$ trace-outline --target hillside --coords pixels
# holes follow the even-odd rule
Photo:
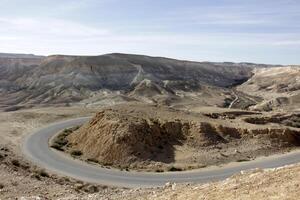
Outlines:
[[[8,53],[0,53],[0,57],[3,58],[7,58],[22,59],[36,59],[40,58],[40,59],[44,58],[44,56],[40,56],[32,54],[24,54]]]
[[[2,107],[12,105],[16,106],[37,105],[35,104],[44,105],[74,103],[80,102],[86,105],[92,105],[100,102],[111,105],[120,102],[137,101],[168,104],[181,104],[183,98],[188,102],[201,102],[201,105],[213,105],[222,106],[229,100],[233,98],[231,91],[226,88],[240,84],[249,79],[252,75],[252,71],[254,67],[267,67],[267,65],[258,65],[247,63],[220,63],[198,62],[183,61],[165,58],[123,54],[109,54],[100,56],[71,56],[57,55],[46,57],[23,56],[22,58],[9,56],[0,58],[0,65],[1,69],[0,73],[1,83],[0,90],[1,94],[0,103]]]
[[[70,153],[80,151],[82,155],[81,159],[95,161],[99,164],[121,168],[144,169],[154,171],[156,170],[163,171],[175,166],[181,170],[197,168],[212,165],[217,165],[235,161],[250,160],[263,155],[269,155],[277,152],[283,152],[289,149],[299,146],[300,131],[292,124],[277,123],[271,124],[267,122],[259,125],[255,124],[250,121],[256,117],[261,118],[262,113],[256,112],[236,111],[220,110],[215,113],[200,112],[194,113],[167,108],[135,103],[123,105],[113,106],[102,110],[94,116],[92,120],[65,138],[68,142],[65,151]],[[55,148],[62,150],[58,145],[62,143],[58,136]],[[285,120],[289,119],[288,115]],[[215,109],[211,108],[211,112]]]
[[[0,54],[0,92],[4,92],[11,91],[15,92],[25,87],[23,86],[25,85],[17,81],[23,77],[29,77],[36,68],[41,62],[43,58],[44,57],[22,54]]]
[[[251,107],[251,109],[268,111],[281,109],[282,110],[289,110],[294,111],[299,110],[300,106],[300,67],[294,66],[292,67],[265,68],[263,69],[256,69],[254,72],[254,76],[252,77],[246,82],[238,87],[238,91],[242,91],[248,94],[263,98],[262,102],[256,105]]]
[[[0,109],[10,111],[33,106],[49,106],[80,105],[97,107],[108,106],[122,103],[137,102],[165,105],[175,108],[189,110],[205,106],[211,106],[270,111],[280,109],[294,110],[299,108],[299,66],[287,67],[247,63],[231,63],[197,62],[176,60],[167,58],[125,54],[110,54],[98,56],[75,56],[55,55],[46,57],[22,54],[0,54]]]
[[[141,200],[150,200],[154,199],[159,200],[163,200],[170,199],[179,200],[183,199],[188,200],[203,199],[226,200],[238,199],[247,200],[277,199],[283,199],[294,200],[299,199],[300,192],[299,188],[300,180],[300,166],[299,164],[293,165],[282,168],[266,169],[267,170],[258,169],[246,172],[242,172],[222,181],[204,184],[191,184],[183,185],[169,184],[162,188],[161,188],[154,192],[150,190],[146,191],[138,191],[138,194],[133,190],[122,195],[122,199]]]

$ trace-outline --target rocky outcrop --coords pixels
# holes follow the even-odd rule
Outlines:
[[[135,162],[141,162],[150,161],[166,163],[170,163],[174,162],[174,158],[175,146],[185,146],[193,149],[214,148],[224,145],[232,146],[241,145],[243,141],[247,141],[251,138],[255,138],[256,143],[268,141],[271,145],[283,147],[295,146],[300,145],[300,131],[284,128],[261,128],[251,129],[220,125],[218,123],[190,120],[182,118],[172,119],[161,118],[157,116],[146,117],[139,114],[133,115],[129,113],[121,113],[116,110],[109,109],[100,112],[88,123],[81,127],[78,131],[71,134],[67,137],[70,146],[72,150],[78,150],[82,152],[85,159],[94,160],[102,164],[107,164],[115,166],[122,165],[128,166]]]

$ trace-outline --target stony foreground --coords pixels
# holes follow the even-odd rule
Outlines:
[[[70,199],[84,199],[88,200],[99,199],[149,199],[159,199],[163,200],[172,199],[172,200],[179,199],[191,200],[198,199],[256,199],[289,199],[294,200],[299,199],[300,191],[300,164],[282,168],[263,170],[258,169],[250,172],[243,172],[223,181],[213,183],[198,185],[179,185],[168,183],[164,188],[148,189],[114,189],[102,187],[99,191],[86,188],[86,191],[78,190],[80,183],[74,186],[66,184],[57,183],[50,179],[35,180],[31,177],[15,171],[13,171],[2,165],[0,166],[1,170],[0,174],[1,180],[0,199]]]

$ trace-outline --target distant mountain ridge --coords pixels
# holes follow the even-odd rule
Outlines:
[[[1,54],[0,59],[0,92],[6,95],[5,99],[0,99],[0,103],[13,105],[20,104],[50,104],[79,102],[91,98],[100,93],[104,92],[109,94],[114,93],[128,97],[139,100],[147,98],[147,102],[157,102],[157,96],[167,99],[171,98],[174,99],[183,98],[176,94],[183,92],[199,92],[209,88],[218,88],[222,90],[235,85],[238,85],[248,80],[252,75],[252,70],[257,67],[266,67],[270,65],[242,63],[228,63],[200,62],[184,61],[160,57],[153,57],[141,55],[135,55],[115,53],[98,56],[74,56],[56,55],[45,57],[23,54]],[[152,91],[154,96],[145,94],[142,90]]]
[[[0,58],[43,58],[46,56],[40,56],[32,54],[23,54],[7,53],[0,53]]]

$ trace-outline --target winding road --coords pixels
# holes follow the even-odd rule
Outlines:
[[[73,159],[66,155],[50,148],[48,144],[49,138],[50,138],[63,129],[83,124],[91,118],[89,116],[84,118],[79,118],[52,124],[39,130],[25,138],[22,148],[24,155],[30,160],[39,166],[58,174],[75,178],[87,182],[114,186],[123,187],[148,187],[161,186],[168,182],[191,182],[202,183],[211,181],[224,179],[242,170],[257,168],[271,168],[300,162],[300,151],[295,151],[290,153],[261,158],[252,161],[240,163],[233,163],[219,167],[211,167],[198,170],[179,172],[153,173],[145,172],[132,172],[122,171],[115,169],[108,169],[86,163],[85,162]]]

